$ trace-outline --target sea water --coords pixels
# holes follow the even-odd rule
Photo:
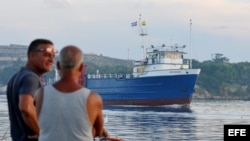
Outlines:
[[[108,130],[111,137],[118,137],[124,139],[124,141],[180,141],[184,140],[189,141],[208,141],[223,140],[224,134],[224,124],[250,124],[250,101],[232,100],[193,100],[190,105],[176,105],[156,107],[130,106],[108,106],[104,107],[103,111],[105,123],[105,128]],[[9,126],[7,104],[5,95],[0,95],[0,141],[7,140],[9,139]]]

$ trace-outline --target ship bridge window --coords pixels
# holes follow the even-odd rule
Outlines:
[[[159,63],[159,53],[152,53],[148,55],[146,59],[147,62],[146,63],[150,62],[150,63],[154,64],[155,63]]]
[[[178,53],[179,54],[175,53],[168,53],[166,54],[167,58],[176,59],[182,58],[182,55]]]
[[[164,53],[160,53],[160,58],[165,58],[165,54]]]

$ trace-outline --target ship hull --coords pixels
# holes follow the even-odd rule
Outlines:
[[[196,74],[182,74],[184,75],[162,76],[139,77],[135,78],[109,78],[87,79],[85,81],[85,86],[95,92],[101,95],[104,105],[142,105],[157,106],[161,105],[182,104],[190,104],[194,90],[194,88],[198,75]]]

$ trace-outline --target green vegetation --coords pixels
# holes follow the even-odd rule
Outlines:
[[[229,62],[227,58],[225,57],[218,57],[220,58],[215,58],[210,61],[205,61],[201,63],[195,60],[193,62],[193,68],[201,68],[201,72],[198,79],[197,84],[198,87],[199,85],[199,89],[202,89],[215,96],[228,97],[233,97],[250,98],[250,63],[248,62],[232,63],[227,63]]]
[[[7,84],[8,82],[15,73],[19,71],[21,67],[25,66],[26,62],[18,60],[18,61],[1,62],[0,61],[1,66],[0,71],[0,86],[8,85]],[[54,79],[55,75],[55,69],[52,69],[54,70],[50,72],[45,74],[44,77],[52,79]]]

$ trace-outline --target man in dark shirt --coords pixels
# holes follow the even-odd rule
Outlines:
[[[19,72],[18,72],[12,77],[8,83],[7,88],[7,97],[9,113],[10,124],[11,132],[11,136],[13,141],[23,141],[36,140],[39,133],[39,129],[37,117],[35,107],[35,99],[34,101],[35,94],[38,88],[42,86],[40,79],[43,74],[52,70],[53,62],[54,64],[55,51],[53,43],[49,40],[45,39],[36,39],[30,43],[27,54],[28,56],[28,60],[26,66],[21,68]]]

